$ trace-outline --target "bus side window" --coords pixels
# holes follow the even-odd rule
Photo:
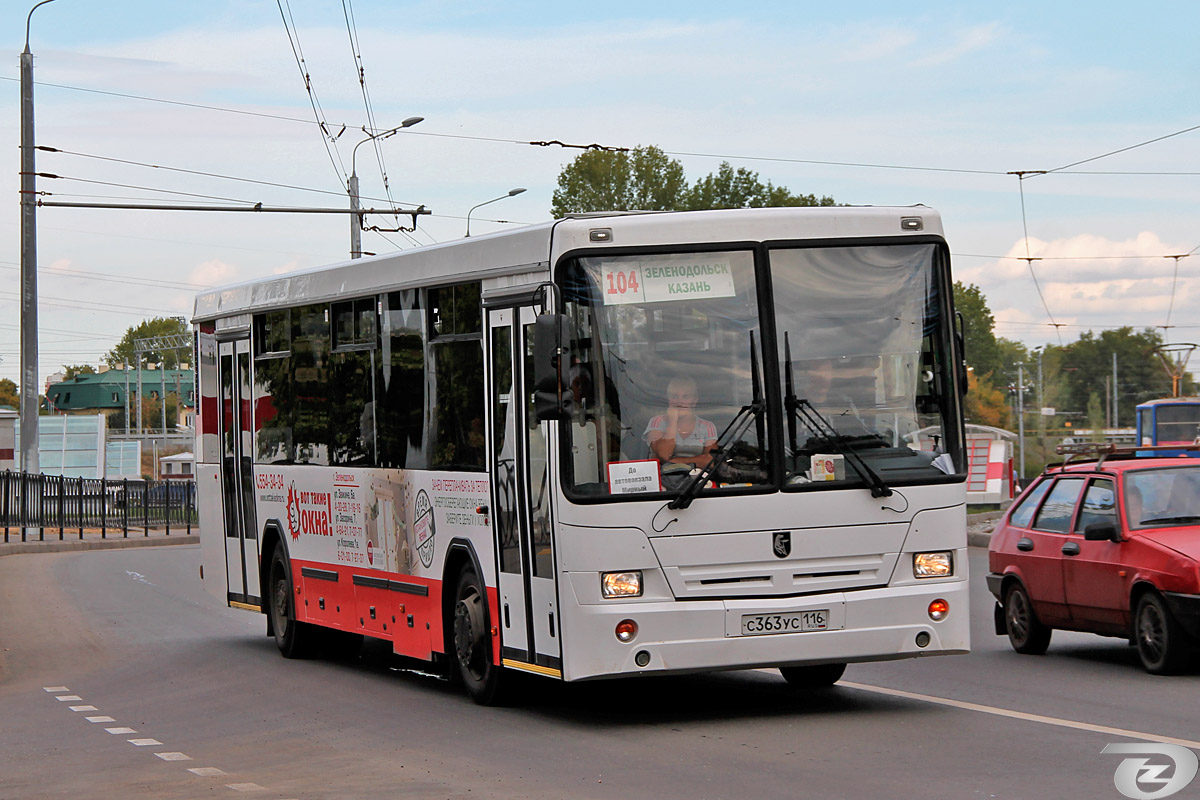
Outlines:
[[[375,423],[378,465],[383,467],[421,469],[427,467],[426,440],[425,432],[429,422],[426,416],[427,402],[425,312],[418,289],[392,292],[382,297],[380,353],[376,363],[375,394],[378,400],[375,412]]]
[[[431,421],[431,468],[484,471],[485,450],[482,315],[480,303],[481,284],[477,282],[428,290],[427,303],[430,313],[429,347],[428,352],[432,382],[430,409]]]

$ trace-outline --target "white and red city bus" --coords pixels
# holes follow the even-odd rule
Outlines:
[[[968,652],[962,352],[953,314],[949,254],[935,210],[916,208],[835,207],[590,215],[289,274],[202,293],[195,305],[200,402],[196,454],[204,582],[225,603],[262,612],[284,656],[353,645],[363,635],[388,640],[399,655],[442,662],[479,703],[496,701],[512,669],[567,680],[776,666],[793,685],[832,684],[848,663]],[[908,445],[917,430],[936,443],[932,452]]]

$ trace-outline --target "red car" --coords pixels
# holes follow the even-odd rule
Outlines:
[[[1053,629],[1081,631],[1129,639],[1136,646],[1145,670],[1154,674],[1176,673],[1194,663],[1200,640],[1200,464],[1195,458],[1159,457],[1146,448],[1125,450],[1095,445],[1083,460],[1071,456],[1064,464],[1051,466],[1026,489],[997,525],[990,541],[988,587],[998,601],[995,614],[996,633],[1007,636],[1018,653],[1041,654],[1047,650]]]

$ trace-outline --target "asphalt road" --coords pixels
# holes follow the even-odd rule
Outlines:
[[[1200,748],[1200,673],[1159,679],[1142,673],[1134,651],[1122,641],[1059,632],[1044,657],[1018,656],[991,629],[991,599],[984,586],[985,552],[974,548],[973,654],[967,656],[850,666],[841,685],[819,693],[792,692],[775,672],[762,671],[575,685],[533,682],[516,708],[482,708],[436,677],[400,669],[385,647],[372,646],[356,661],[290,661],[280,658],[259,615],[223,608],[200,590],[197,547],[176,547],[12,556],[0,559],[0,798],[605,798],[672,800],[712,798],[1119,798],[1112,775],[1121,757],[1100,753],[1106,743],[1170,737]],[[1200,777],[1175,797],[1200,798]]]

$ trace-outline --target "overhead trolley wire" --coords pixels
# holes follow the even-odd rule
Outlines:
[[[333,166],[344,184],[346,177],[346,173],[335,145],[331,147],[341,133],[336,136],[330,134],[324,115],[307,69],[299,39],[298,29],[293,33],[295,26],[288,0],[277,0],[277,5],[280,11],[291,48],[299,70],[304,81],[306,91],[317,123],[321,131],[323,144]],[[288,5],[286,14],[283,6]]]

